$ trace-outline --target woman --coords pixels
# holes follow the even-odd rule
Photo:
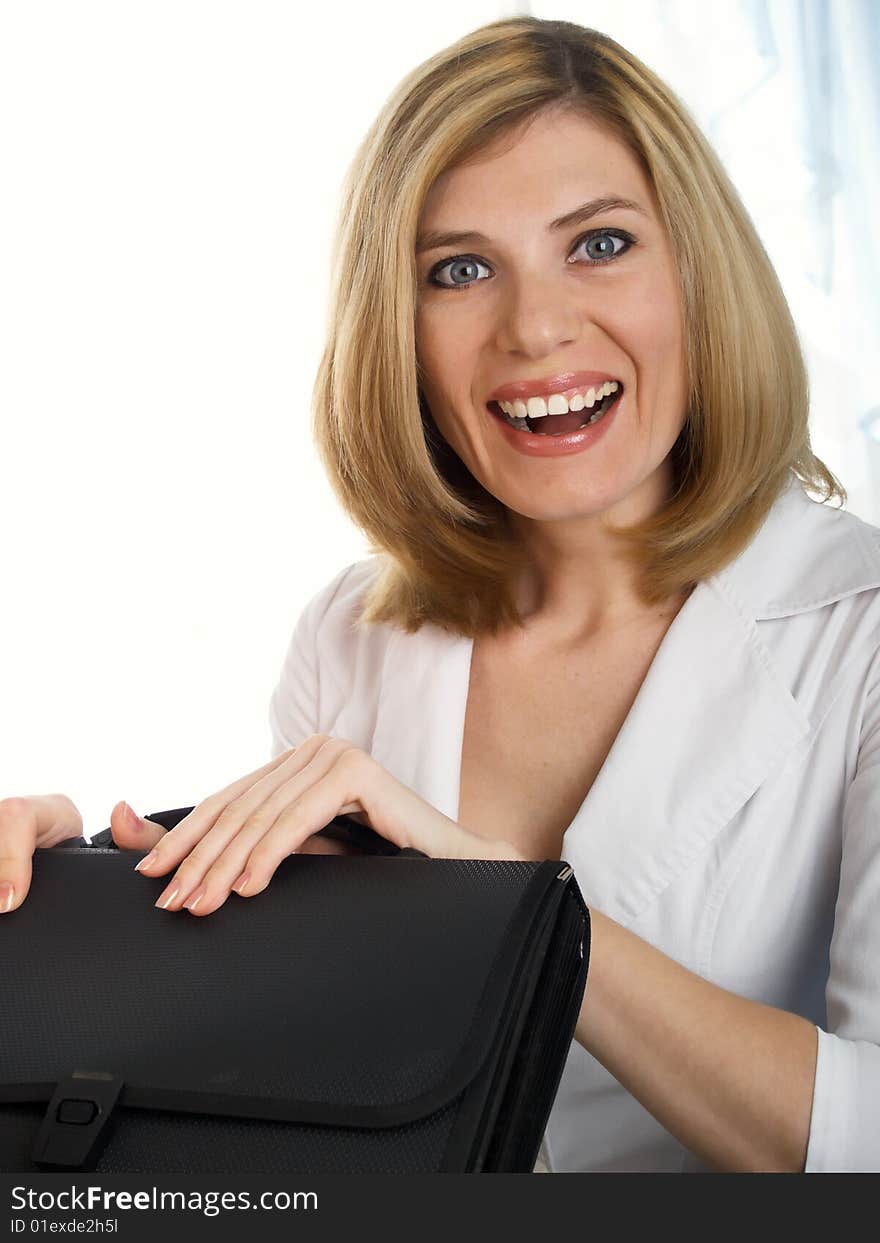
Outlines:
[[[880,531],[808,497],[805,487],[846,502],[842,488],[809,448],[807,379],[795,328],[772,266],[728,177],[680,102],[652,72],[608,37],[574,25],[519,17],[477,29],[408,75],[371,128],[351,168],[334,256],[334,301],[313,404],[318,445],[341,504],[370,537],[373,555],[342,570],[300,616],[271,704],[272,762],[207,799],[168,834],[117,805],[110,822],[118,845],[158,848],[141,870],[171,878],[157,905],[208,916],[231,894],[258,895],[288,853],[318,848],[313,835],[339,812],[353,813],[389,839],[437,857],[567,859],[591,911],[592,947],[587,992],[544,1142],[552,1170],[880,1170],[880,980],[880,851]],[[32,849],[82,831],[75,807],[58,795],[6,801],[0,810],[11,908],[26,894]]]

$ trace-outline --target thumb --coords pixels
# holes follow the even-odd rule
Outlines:
[[[126,802],[121,801],[116,804],[111,813],[110,824],[111,832],[114,842],[119,848],[136,851],[150,851],[166,834],[166,830],[156,822],[138,816]]]

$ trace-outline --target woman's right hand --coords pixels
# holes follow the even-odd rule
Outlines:
[[[52,847],[68,839],[82,837],[83,827],[82,815],[70,798],[61,793],[42,796],[9,797],[0,800],[0,915],[19,907],[29,892],[32,876],[32,857],[35,849]],[[119,801],[111,813],[110,827],[114,842],[119,848],[140,851],[150,850],[167,832],[160,824],[127,813],[125,801]]]

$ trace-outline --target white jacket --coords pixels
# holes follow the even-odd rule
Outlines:
[[[851,514],[811,501],[794,476],[758,533],[737,561],[697,585],[667,632],[612,750],[563,840],[562,858],[572,865],[585,900],[700,976],[742,996],[806,1017],[818,1027],[818,1050],[806,1171],[880,1171],[880,531]],[[385,624],[353,629],[358,600],[378,561],[373,556],[346,567],[308,603],[297,622],[270,707],[273,758],[311,733],[324,732],[356,743],[441,812],[457,819],[462,736],[472,642],[427,624],[414,636]],[[700,1171],[706,1169],[579,1044],[573,1040],[546,1132],[545,1149],[551,1171]]]

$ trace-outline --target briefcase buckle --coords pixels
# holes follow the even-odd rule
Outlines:
[[[46,1172],[61,1171],[93,1170],[109,1136],[109,1126],[118,1097],[123,1087],[123,1079],[107,1072],[76,1070],[67,1078],[59,1082],[48,1106],[31,1153],[33,1162]]]

